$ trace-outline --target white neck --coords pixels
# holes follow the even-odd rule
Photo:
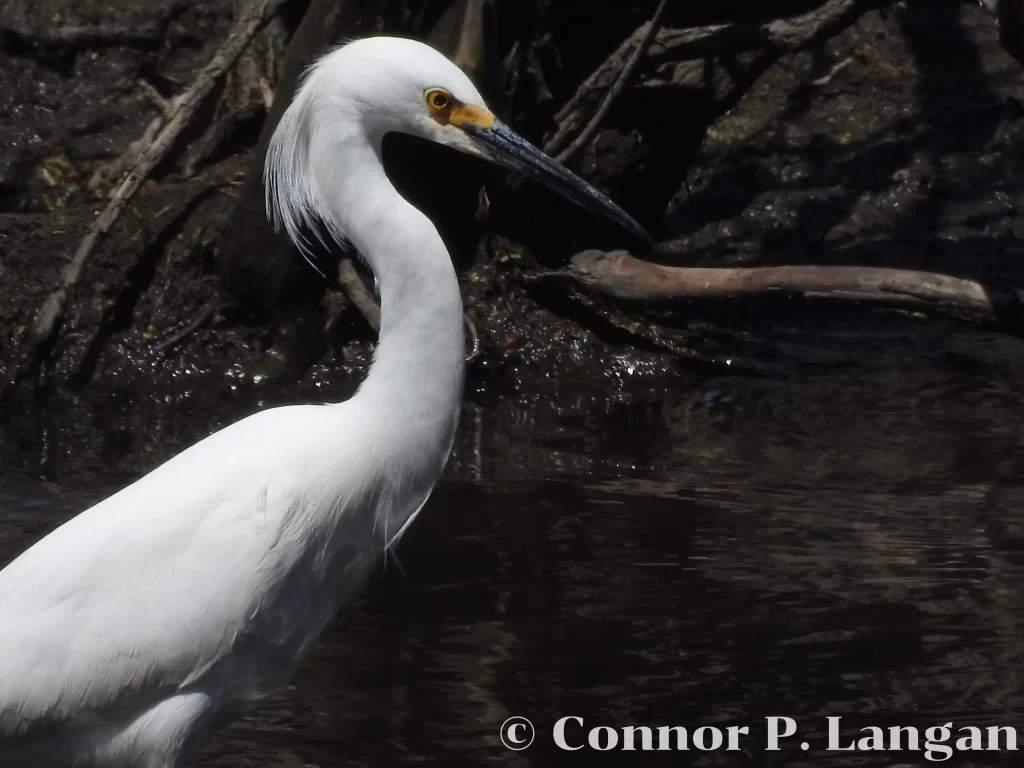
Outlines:
[[[462,303],[456,275],[446,248],[433,224],[398,193],[385,175],[379,156],[379,147],[366,140],[341,142],[330,169],[320,169],[320,186],[335,220],[370,266],[378,283],[381,300],[381,325],[379,342],[369,374],[350,402],[366,411],[379,426],[380,443],[377,447],[410,492],[429,491],[438,478],[449,455],[461,406],[465,358]]]

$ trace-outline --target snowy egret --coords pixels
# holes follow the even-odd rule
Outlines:
[[[179,768],[193,764],[213,729],[253,707],[288,682],[335,612],[415,518],[442,472],[453,443],[464,375],[463,315],[458,283],[446,248],[430,221],[400,196],[387,179],[380,161],[381,139],[391,130],[414,134],[525,172],[643,236],[643,230],[613,203],[517,136],[493,116],[468,78],[442,55],[415,41],[383,37],[360,40],[329,53],[311,68],[271,139],[265,169],[268,212],[301,245],[307,226],[321,222],[332,237],[350,242],[368,262],[379,284],[382,312],[379,344],[367,379],[351,399],[339,404],[278,407],[254,414],[210,436],[55,530],[0,571],[0,766]],[[443,190],[445,169],[432,169]]]

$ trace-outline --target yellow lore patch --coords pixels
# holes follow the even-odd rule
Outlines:
[[[495,122],[495,116],[487,109],[461,104],[455,104],[451,109],[448,121],[450,125],[460,126],[468,123],[473,124],[482,128],[491,128]]]
[[[458,101],[446,90],[439,88],[434,88],[426,91],[424,95],[424,99],[432,118],[443,125],[461,126],[471,124],[484,128],[489,128],[493,126],[496,120],[493,114],[487,109],[464,104]]]

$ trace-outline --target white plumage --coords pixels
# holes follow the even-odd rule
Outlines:
[[[255,414],[214,434],[46,536],[0,572],[0,764],[3,768],[80,766],[178,768],[193,764],[213,729],[242,713],[287,683],[332,616],[415,517],[441,474],[453,443],[462,390],[464,355],[461,300],[450,256],[432,224],[396,192],[379,162],[381,139],[389,130],[413,133],[535,174],[570,196],[640,230],[622,211],[496,122],[468,78],[444,57],[420,43],[394,38],[368,38],[335,50],[312,68],[274,134],[266,164],[268,208],[274,219],[299,243],[307,226],[322,221],[332,237],[348,239],[368,262],[379,284],[382,309],[381,337],[371,370],[355,397],[341,404],[280,407]]]

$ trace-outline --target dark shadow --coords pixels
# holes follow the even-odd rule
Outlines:
[[[504,172],[481,160],[426,140],[404,134],[387,134],[384,140],[384,162],[385,172],[400,194],[420,210],[433,222],[447,247],[457,270],[461,271],[472,264],[478,243],[489,230],[486,213],[479,214],[481,188],[489,181],[493,184],[501,180]]]
[[[976,163],[974,157],[993,137],[1004,116],[1004,105],[992,90],[976,45],[971,41],[962,25],[963,7],[958,3],[930,3],[908,3],[897,18],[919,69],[918,97],[921,119],[931,128],[925,145],[934,169],[952,166],[955,180],[938,182],[927,197],[916,204],[903,216],[893,233],[893,241],[927,243],[927,248],[921,255],[923,267],[937,271],[971,270],[984,285],[1000,319],[1009,326],[1019,327],[1024,313],[1018,293],[992,280],[992,262],[1005,255],[996,251],[994,242],[987,241],[984,255],[972,249],[960,248],[956,254],[934,247],[934,233],[941,225],[950,203],[971,195],[992,183],[993,170]],[[974,256],[971,263],[963,263],[968,256]]]

